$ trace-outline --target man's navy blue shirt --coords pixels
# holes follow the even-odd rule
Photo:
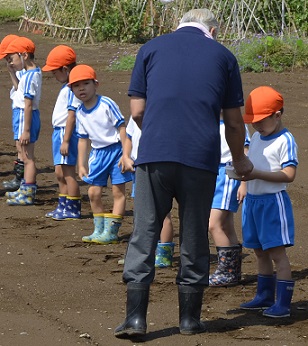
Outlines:
[[[221,108],[235,108],[243,106],[243,94],[240,73],[236,59],[230,51],[217,42],[206,37],[199,29],[192,27],[186,27],[178,30],[173,33],[164,35],[151,40],[141,47],[137,55],[128,92],[129,96],[141,97],[146,99],[146,104],[136,165],[155,162],[177,162],[192,167],[211,171],[217,173],[220,156],[220,145],[219,122]]]

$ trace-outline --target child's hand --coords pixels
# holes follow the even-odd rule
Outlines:
[[[121,173],[130,172],[135,172],[134,162],[131,158],[122,156],[121,161],[120,159],[121,165]]]
[[[241,182],[241,184],[238,189],[237,194],[237,199],[239,204],[243,202],[244,198],[246,197],[247,191],[246,183],[245,182]]]
[[[19,139],[20,144],[22,145],[26,145],[30,143],[30,131],[24,131],[21,135]]]
[[[88,173],[85,167],[81,166],[83,167],[79,167],[78,171],[79,177],[82,181],[83,179],[83,177],[88,177]]]
[[[68,156],[69,152],[69,143],[65,142],[62,142],[60,149],[60,151],[61,155],[66,156]]]

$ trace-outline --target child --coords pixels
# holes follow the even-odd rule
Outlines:
[[[64,45],[59,45],[50,51],[47,57],[46,64],[41,71],[51,71],[55,77],[62,85],[54,108],[52,117],[53,133],[52,139],[53,149],[53,157],[55,168],[55,172],[59,186],[59,193],[58,204],[55,210],[49,212],[44,216],[53,218],[55,220],[62,220],[79,219],[81,216],[81,201],[79,185],[76,179],[76,172],[75,167],[77,162],[78,148],[78,139],[75,126],[76,121],[75,112],[81,101],[75,97],[70,87],[67,85],[71,69],[76,66],[76,56],[75,52],[71,47]]]
[[[123,173],[128,171],[132,173],[133,184],[132,189],[132,197],[136,196],[135,195],[135,173],[134,162],[137,158],[138,151],[139,141],[141,134],[141,130],[131,116],[127,125],[126,132],[127,136],[124,145],[122,158],[119,164],[121,167],[122,174]],[[174,251],[173,232],[173,227],[170,212],[164,220],[162,231],[161,229],[160,241],[157,245],[156,251],[155,262],[155,267],[163,268],[172,266],[173,255]]]
[[[40,119],[39,104],[41,93],[42,76],[40,68],[35,64],[34,59],[35,44],[29,39],[25,37],[18,37],[10,43],[3,53],[12,69],[19,71],[26,69],[20,80],[16,91],[13,96],[13,102],[14,106],[13,113],[13,121],[14,139],[20,141],[22,161],[24,162],[24,181],[16,192],[7,192],[6,195],[8,198],[7,203],[10,205],[33,205],[37,188],[36,181],[36,168],[34,154],[34,143],[38,140],[40,129]]]
[[[20,186],[21,181],[24,176],[24,164],[22,160],[21,148],[20,144],[17,139],[15,142],[17,153],[17,158],[14,162],[14,170],[15,176],[13,179],[4,181],[2,182],[4,189],[9,191],[13,191],[17,190]],[[14,95],[18,87],[18,84],[21,77],[25,70],[17,71],[7,62],[8,73],[9,72],[13,85],[10,92],[10,98],[13,100]],[[3,53],[11,42],[19,36],[12,34],[8,34],[10,35],[5,36],[1,42],[0,47],[0,59],[4,58],[6,54]],[[12,109],[14,109],[14,103],[12,103]]]
[[[225,125],[221,118],[220,123],[221,153],[221,159],[219,167],[219,173],[217,177],[215,190],[209,222],[209,230],[216,246],[218,262],[218,265],[214,273],[209,276],[209,286],[216,287],[233,285],[238,284],[241,278],[242,246],[239,242],[234,225],[234,213],[236,213],[240,204],[243,200],[246,194],[246,183],[228,177],[226,173],[226,167],[231,167],[232,163],[232,157],[231,152],[225,137]],[[245,152],[247,152],[250,141],[250,134],[246,125]]]
[[[245,247],[254,249],[257,260],[258,272],[257,290],[256,295],[252,301],[242,304],[240,308],[249,310],[258,309],[265,309],[262,315],[275,318],[290,316],[290,306],[293,294],[294,282],[292,278],[290,263],[285,248],[294,245],[294,222],[291,202],[286,190],[287,184],[294,181],[298,164],[297,153],[297,146],[291,133],[282,124],[283,104],[283,98],[280,93],[268,86],[262,86],[253,90],[246,101],[244,119],[245,123],[251,123],[256,132],[252,136],[249,151],[249,157],[254,165],[254,170],[243,180],[247,180],[247,195],[244,201],[242,213],[243,243]],[[276,268],[276,277],[274,276],[273,263]],[[275,286],[277,294],[275,301]]]
[[[102,244],[118,243],[118,233],[125,211],[125,183],[131,181],[131,174],[128,172],[122,174],[118,168],[118,164],[122,154],[122,143],[124,143],[126,135],[124,118],[115,102],[106,96],[101,96],[96,94],[98,83],[95,72],[89,65],[78,65],[72,69],[69,78],[69,83],[75,96],[83,102],[76,111],[77,131],[79,139],[78,146],[78,157],[79,177],[90,185],[88,192],[89,197],[94,219],[94,231],[91,235],[83,237],[81,241]],[[114,200],[112,213],[105,213],[101,196],[102,194],[102,188],[107,186],[107,182],[109,175],[111,179],[113,198]],[[88,159],[89,172],[87,171],[86,164],[87,148],[88,140],[90,140],[92,148]]]

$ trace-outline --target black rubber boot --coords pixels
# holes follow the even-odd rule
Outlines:
[[[202,303],[204,288],[203,286],[194,286],[190,285],[184,286],[179,285],[178,288],[179,305],[179,309],[180,333],[186,335],[190,335],[204,332],[206,330],[204,323],[200,321]]]
[[[126,314],[126,318],[123,324],[122,324],[115,329],[114,334],[117,338],[132,338],[145,335],[147,327],[146,321],[146,317],[149,298],[149,290],[150,286],[149,284],[141,283],[129,282],[127,285],[127,293]]]
[[[10,191],[14,191],[18,189],[20,186],[22,178],[23,180],[24,174],[24,162],[18,159],[15,161],[14,162],[14,169],[15,177],[11,180],[7,181],[3,181],[3,185],[4,189]]]

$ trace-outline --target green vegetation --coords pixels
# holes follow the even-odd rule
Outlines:
[[[238,41],[233,41],[230,45],[226,44],[227,48],[235,54],[242,72],[260,72],[273,71],[278,72],[289,71],[300,68],[308,68],[308,44],[301,39],[278,38],[270,36],[264,37],[256,37],[249,39]],[[132,70],[135,60],[135,56],[125,53],[121,56],[115,56],[110,62],[109,69],[113,71],[126,70]]]
[[[242,72],[258,72],[271,71],[280,72],[297,68],[308,68],[308,45],[301,39],[280,38],[269,36],[264,37],[257,37],[232,43],[228,48],[232,51],[237,58]]]
[[[0,0],[0,24],[5,22],[14,21],[18,21],[20,17],[20,16],[24,14],[24,11],[23,2],[19,0],[15,1],[11,0]]]

